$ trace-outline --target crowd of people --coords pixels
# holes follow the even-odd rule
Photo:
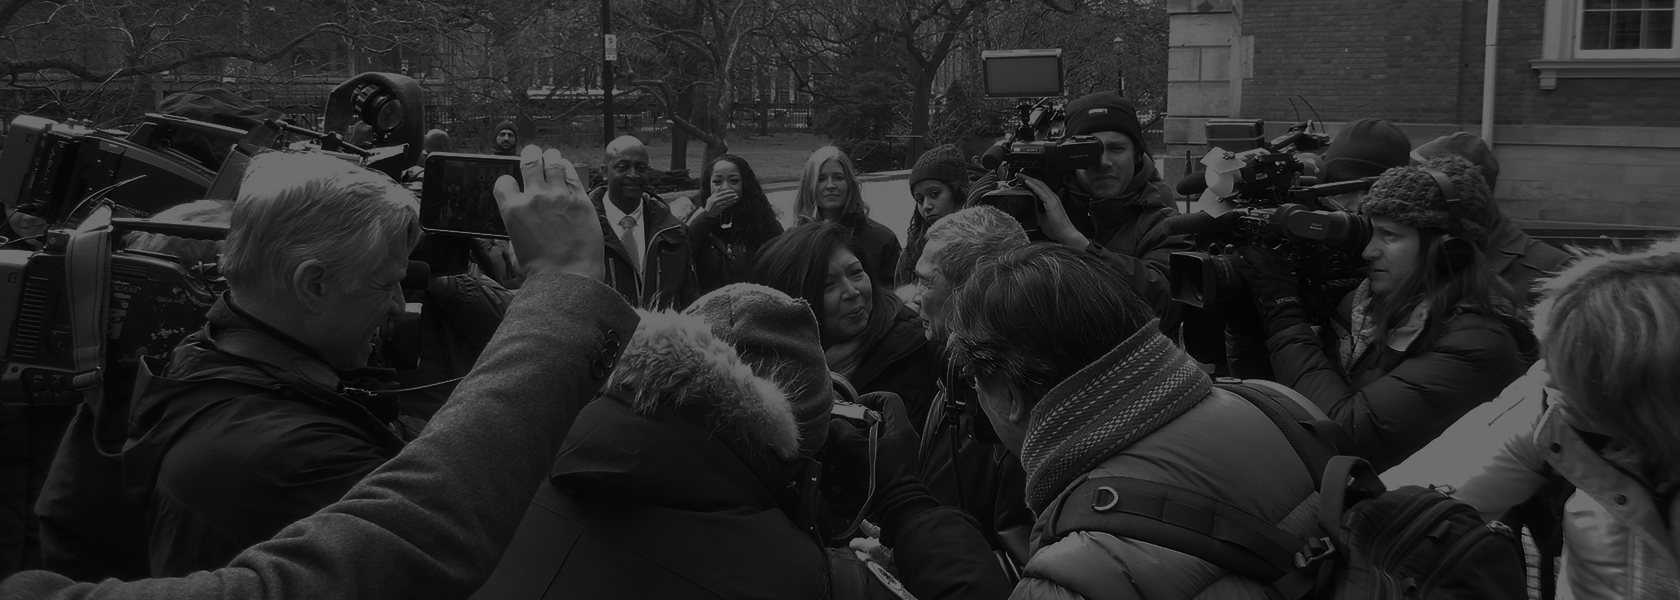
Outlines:
[[[387,177],[325,155],[270,153],[253,158],[235,203],[196,207],[195,218],[229,228],[220,248],[160,244],[156,252],[218,263],[228,287],[203,327],[163,359],[148,359],[128,413],[77,412],[38,502],[42,568],[0,581],[0,598],[1275,598],[1295,571],[1272,582],[1151,533],[1093,525],[1114,509],[1195,530],[1178,506],[1197,506],[1296,542],[1302,572],[1338,550],[1317,546],[1329,481],[1295,432],[1247,394],[1264,382],[1308,427],[1377,473],[1418,468],[1407,461],[1482,433],[1463,416],[1503,395],[1536,418],[1488,456],[1455,456],[1486,468],[1442,490],[1483,516],[1562,538],[1559,598],[1680,598],[1680,289],[1680,241],[1624,254],[1562,251],[1524,236],[1493,199],[1498,167],[1485,143],[1462,132],[1414,148],[1392,123],[1363,119],[1342,128],[1324,159],[1329,179],[1375,178],[1367,191],[1334,200],[1370,222],[1361,281],[1328,311],[1311,311],[1292,264],[1267,246],[1241,247],[1232,262],[1248,293],[1199,310],[1173,300],[1169,255],[1198,247],[1165,224],[1178,213],[1147,149],[1133,104],[1106,91],[1067,104],[1066,134],[1092,136],[1104,149],[1096,166],[1018,181],[1039,203],[1036,233],[984,200],[1000,183],[951,145],[918,157],[903,194],[916,208],[903,239],[870,216],[852,161],[832,145],[813,151],[801,172],[791,227],[784,229],[749,161],[727,153],[704,166],[698,194],[684,211],[648,190],[649,153],[638,139],[621,136],[604,148],[604,185],[590,191],[559,151],[523,147],[520,177],[497,180],[494,192],[510,242],[474,244],[470,270],[407,285],[422,236],[414,193]],[[428,301],[419,371],[394,372],[373,355],[389,318],[417,294]],[[498,125],[497,151],[514,152],[514,130]],[[119,418],[120,444],[100,437]]]

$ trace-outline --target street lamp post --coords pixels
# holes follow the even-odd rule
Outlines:
[[[609,144],[615,137],[614,126],[613,97],[614,63],[617,57],[617,48],[616,37],[611,32],[611,17],[610,0],[601,0],[601,23],[603,38],[602,85],[603,94],[602,105],[602,118],[604,139],[603,146]]]
[[[1122,47],[1123,38],[1117,35],[1112,40],[1114,44],[1116,61],[1117,90],[1123,97],[1125,94],[1125,84]]]

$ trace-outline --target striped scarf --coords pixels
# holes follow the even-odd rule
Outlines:
[[[1029,429],[1023,442],[1021,458],[1026,474],[1028,507],[1040,513],[1075,479],[1094,468],[1123,449],[1187,412],[1211,392],[1212,381],[1182,350],[1159,332],[1157,323],[1151,322],[1110,352],[1052,389],[1031,411]]]

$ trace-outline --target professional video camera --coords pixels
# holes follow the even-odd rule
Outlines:
[[[1202,162],[1208,167],[1200,182],[1195,175],[1178,185],[1180,193],[1196,193],[1205,188],[1235,207],[1219,215],[1201,212],[1170,218],[1165,224],[1169,235],[1197,235],[1201,252],[1175,252],[1168,258],[1173,298],[1200,308],[1247,295],[1247,290],[1234,265],[1236,248],[1247,246],[1272,248],[1280,253],[1296,275],[1311,314],[1328,314],[1342,295],[1359,284],[1365,263],[1360,255],[1372,232],[1368,219],[1325,202],[1326,198],[1368,189],[1376,178],[1317,185],[1315,152],[1328,147],[1328,135],[1312,132],[1311,121],[1293,126],[1286,135],[1266,142],[1263,134],[1264,122],[1256,120],[1210,120],[1207,126],[1208,139],[1215,147]]]
[[[1093,168],[1099,165],[1104,151],[1102,143],[1093,136],[1065,136],[1061,50],[1036,50],[985,51],[982,55],[988,97],[1041,98],[1036,102],[1017,105],[1019,125],[981,156],[981,166],[995,171],[997,188],[982,195],[978,202],[999,208],[1016,219],[1031,236],[1038,236],[1038,216],[1044,210],[1038,198],[1019,181],[1017,174],[1028,175],[1052,185],[1061,180],[1060,174],[1077,169]]]
[[[108,398],[128,398],[140,356],[163,356],[206,321],[206,311],[225,287],[214,267],[185,265],[169,256],[126,248],[120,243],[125,232],[149,232],[214,243],[225,236],[226,227],[150,221],[151,216],[185,202],[208,198],[232,200],[252,154],[284,145],[285,134],[308,138],[289,147],[333,154],[395,176],[417,161],[423,124],[418,84],[403,76],[369,72],[345,82],[329,96],[328,123],[347,126],[355,116],[375,127],[376,142],[396,145],[368,150],[344,144],[340,135],[314,132],[271,119],[245,130],[169,115],[148,114],[136,130],[126,133],[26,116],[16,117],[0,158],[0,200],[8,210],[34,215],[50,223],[41,251],[19,247],[11,239],[0,245],[0,404],[65,405],[80,403],[91,386],[102,386]],[[387,366],[405,367],[418,362],[417,316],[409,313],[384,328],[382,355]],[[200,154],[184,152],[171,143],[181,131],[193,133],[230,146],[222,165],[211,164]],[[73,257],[76,238],[109,227],[111,242]],[[424,287],[425,265],[411,262],[408,286]],[[96,297],[105,307],[97,318],[76,312]],[[94,330],[109,332],[93,341],[76,333]],[[97,362],[85,354],[97,351]]]

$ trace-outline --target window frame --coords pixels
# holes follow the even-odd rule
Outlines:
[[[1584,10],[1584,0],[1545,0],[1541,57],[1530,61],[1531,68],[1537,72],[1541,90],[1552,90],[1560,79],[1629,78],[1680,78],[1680,39],[1676,40],[1675,48],[1660,50],[1580,50],[1580,31]],[[1680,37],[1680,7],[1677,7],[1676,35]]]
[[[1680,26],[1680,18],[1671,24],[1670,47],[1661,49],[1586,49],[1582,47],[1586,5],[1582,0],[1570,0],[1575,5],[1569,13],[1574,22],[1571,27],[1572,37],[1570,45],[1575,58],[1582,59],[1680,59]],[[1680,9],[1670,8],[1669,12],[1674,13]]]

